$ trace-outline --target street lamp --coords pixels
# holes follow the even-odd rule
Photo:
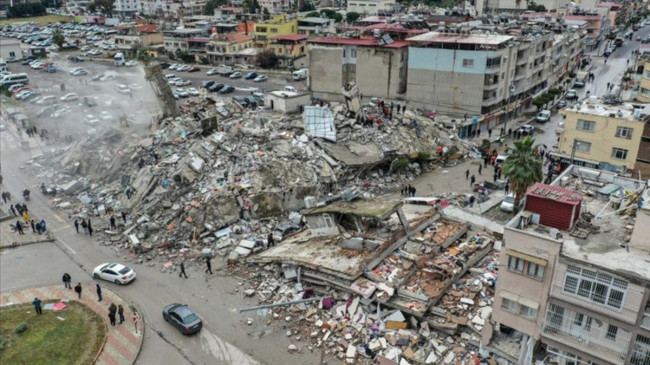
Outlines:
[[[508,108],[510,106],[513,94],[515,93],[515,88],[513,84],[511,84],[509,88],[508,104],[506,107],[506,113],[504,125],[504,135],[507,135],[507,125],[509,117],[509,113]]]

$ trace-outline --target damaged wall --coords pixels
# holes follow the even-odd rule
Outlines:
[[[309,47],[310,70],[309,83],[315,99],[324,98],[328,100],[337,100],[342,101],[343,97],[340,93],[340,89],[344,84],[342,69],[343,51],[343,47],[326,47],[311,45]]]

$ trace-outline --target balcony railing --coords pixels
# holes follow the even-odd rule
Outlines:
[[[552,339],[565,345],[575,348],[609,362],[616,364],[624,365],[631,339],[631,334],[619,328],[613,336],[608,336],[608,324],[592,319],[588,327],[586,323],[588,316],[582,314],[582,319],[578,322],[576,319],[576,312],[565,310],[563,316],[550,315],[546,318],[543,329],[543,335],[548,338]],[[548,319],[553,316],[553,320]]]

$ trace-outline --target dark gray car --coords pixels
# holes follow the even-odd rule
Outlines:
[[[168,322],[172,324],[184,335],[190,335],[199,332],[202,327],[202,321],[200,317],[185,305],[174,303],[163,308],[163,318]]]

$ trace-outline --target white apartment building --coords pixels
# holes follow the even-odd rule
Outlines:
[[[115,0],[114,5],[114,14],[124,16],[131,16],[139,12],[141,8],[140,0]]]
[[[569,166],[551,185],[536,184],[527,191],[525,209],[507,224],[504,231],[504,245],[500,254],[499,274],[493,307],[492,319],[483,331],[483,345],[498,352],[506,331],[515,330],[513,337],[521,336],[519,353],[511,354],[510,363],[531,364],[533,358],[547,360],[546,364],[573,365],[650,365],[650,266],[648,262],[650,249],[650,188],[645,181],[624,178],[612,173],[575,166]],[[620,215],[619,204],[624,207],[637,205],[636,216]],[[640,204],[633,198],[638,195],[644,199]],[[638,194],[631,198],[626,191]]]
[[[395,5],[395,0],[349,0],[347,4],[347,12],[356,12],[360,14],[367,15],[384,14],[388,14],[392,13]]]

